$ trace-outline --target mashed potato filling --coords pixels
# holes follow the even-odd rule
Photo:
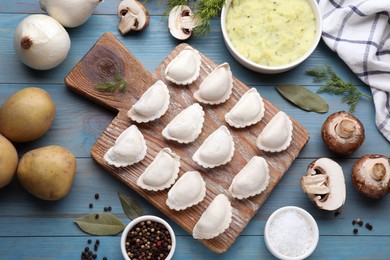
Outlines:
[[[315,15],[308,1],[304,0],[233,0],[227,12],[226,26],[229,37],[234,46],[241,55],[254,62],[262,65],[273,66],[278,66],[287,64],[296,60],[308,51],[315,38],[316,32],[316,20]]]

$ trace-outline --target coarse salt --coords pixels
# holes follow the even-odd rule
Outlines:
[[[306,217],[299,212],[292,210],[282,212],[274,217],[270,223],[269,234],[269,241],[279,253],[288,257],[298,257],[304,255],[310,248],[314,242],[314,237],[315,233]]]

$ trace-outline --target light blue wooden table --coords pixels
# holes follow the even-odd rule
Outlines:
[[[369,88],[361,83],[342,61],[321,42],[316,50],[308,60],[293,70],[279,75],[264,75],[249,71],[236,62],[225,48],[218,19],[211,23],[211,31],[206,38],[191,38],[187,42],[217,63],[228,62],[235,76],[250,87],[255,87],[264,97],[301,123],[309,131],[311,138],[299,156],[249,224],[230,249],[224,254],[213,253],[130,189],[98,166],[91,157],[89,151],[95,141],[114,118],[115,114],[70,91],[64,84],[64,78],[104,32],[111,32],[152,72],[179,42],[169,35],[166,20],[161,19],[165,4],[160,4],[155,0],[149,0],[146,5],[151,14],[150,26],[143,32],[121,37],[117,29],[118,21],[116,11],[119,0],[105,0],[88,22],[80,27],[68,30],[73,43],[68,58],[58,67],[49,71],[37,71],[29,69],[18,60],[13,47],[13,35],[16,25],[29,14],[42,13],[37,0],[22,0],[10,1],[0,0],[0,105],[15,91],[31,86],[36,86],[47,90],[53,98],[58,110],[54,123],[48,133],[39,140],[15,145],[20,156],[32,149],[48,145],[63,145],[77,156],[77,173],[72,189],[65,199],[55,202],[44,202],[27,193],[15,178],[10,185],[0,190],[0,260],[37,259],[79,259],[88,239],[101,241],[97,258],[121,259],[119,244],[120,236],[91,236],[81,231],[74,223],[74,219],[91,212],[101,212],[105,206],[111,206],[113,214],[126,224],[130,221],[124,214],[117,196],[118,192],[128,195],[140,202],[146,214],[158,215],[166,219],[173,227],[177,235],[177,248],[173,259],[273,259],[264,244],[263,235],[265,222],[272,212],[281,207],[291,205],[302,207],[311,213],[319,224],[320,238],[318,246],[310,259],[390,259],[390,197],[375,201],[367,199],[356,192],[351,181],[351,168],[356,159],[366,154],[377,153],[389,156],[390,145],[377,130],[374,121],[374,107],[371,99],[361,99],[355,113],[365,126],[366,140],[360,149],[347,158],[339,158],[328,151],[323,144],[320,134],[321,125],[330,113],[348,109],[347,105],[341,102],[341,97],[328,94],[320,94],[331,105],[327,114],[310,113],[296,108],[277,93],[275,86],[281,83],[300,83],[315,92],[319,87],[304,71],[318,66],[329,65],[345,80],[351,80],[359,85],[360,91],[370,94]],[[336,217],[333,213],[319,210],[314,207],[300,188],[300,180],[310,162],[319,157],[331,157],[343,167],[347,188],[347,198],[341,214]],[[360,227],[358,235],[353,235],[352,220],[358,217],[374,226],[372,231]],[[93,199],[95,192],[100,194],[100,200]],[[93,210],[87,206],[91,202],[95,204]]]

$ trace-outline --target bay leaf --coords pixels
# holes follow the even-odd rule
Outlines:
[[[304,110],[309,111],[320,113],[326,113],[329,109],[329,105],[318,95],[312,92],[304,87],[300,85],[294,84],[286,84],[284,85],[280,85],[276,87],[277,91],[285,98],[300,108]]]
[[[83,231],[89,234],[96,235],[115,235],[124,230],[125,225],[116,217],[112,213],[102,212],[100,213],[94,213],[88,214],[74,220],[74,221],[79,227]],[[98,218],[95,217],[98,215]]]
[[[129,219],[132,220],[140,216],[144,215],[144,212],[142,208],[138,202],[137,202],[129,196],[124,195],[120,193],[118,193],[119,198],[124,212]]]

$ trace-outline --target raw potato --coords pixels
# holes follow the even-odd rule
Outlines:
[[[40,88],[30,87],[21,90],[15,93],[7,99],[0,110],[0,133],[13,142],[26,142],[35,140],[44,135],[49,129],[54,119],[56,112],[56,107],[48,92]]]
[[[9,184],[13,177],[17,169],[18,163],[18,155],[16,150],[12,143],[2,135],[0,133],[0,189],[8,184]]]
[[[62,199],[67,195],[71,188],[76,171],[76,158],[70,151],[63,147],[59,146],[47,146],[30,151],[23,155],[20,161],[17,173],[18,178],[23,187],[29,192],[40,199],[52,201]]]

